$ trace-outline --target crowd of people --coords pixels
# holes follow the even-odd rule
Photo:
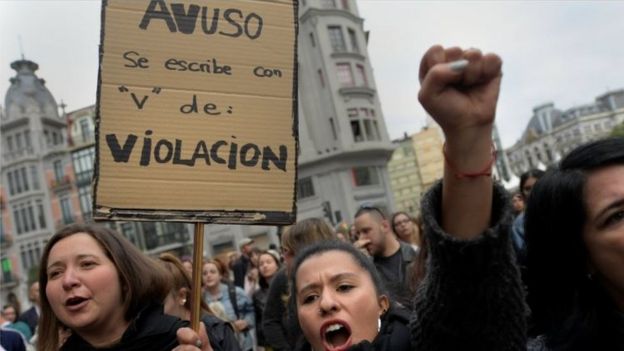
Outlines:
[[[207,257],[202,263],[201,329],[189,329],[192,262],[167,253],[150,259],[117,232],[94,225],[72,225],[61,230],[50,239],[42,256],[39,280],[32,286],[32,309],[20,314],[13,305],[2,308],[2,346],[9,350],[20,350],[16,344],[35,345],[37,350],[329,350],[570,350],[624,350],[624,137],[594,141],[571,151],[553,170],[528,172],[522,176],[517,194],[510,194],[492,179],[491,168],[494,160],[491,137],[502,74],[500,57],[473,49],[431,47],[421,60],[419,101],[445,132],[443,178],[424,194],[418,218],[402,211],[389,215],[376,206],[360,206],[351,224],[332,228],[320,218],[301,219],[281,233],[281,248],[256,249],[251,238],[240,242],[240,257],[229,262]]]

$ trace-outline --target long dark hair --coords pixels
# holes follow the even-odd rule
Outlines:
[[[588,172],[616,164],[624,164],[624,138],[610,138],[586,144],[575,149],[561,161],[559,168],[547,172],[536,184],[528,200],[525,217],[525,229],[527,244],[527,268],[528,302],[532,312],[532,327],[531,334],[545,334],[548,347],[554,350],[578,350],[596,347],[597,342],[609,343],[604,336],[611,327],[605,317],[612,308],[611,301],[602,286],[590,279],[587,264],[590,258],[582,237],[587,211],[584,201],[584,189]]]

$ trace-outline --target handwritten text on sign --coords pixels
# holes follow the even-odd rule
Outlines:
[[[99,96],[98,178],[96,182],[96,208],[120,209],[204,211],[208,210],[293,212],[296,157],[296,97],[295,70],[296,10],[292,1],[208,1],[204,2],[152,0],[143,2],[111,0],[105,5]]]

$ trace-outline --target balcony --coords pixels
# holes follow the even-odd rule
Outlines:
[[[364,61],[366,60],[366,56],[362,54],[358,51],[350,51],[345,48],[333,48],[333,52],[331,53],[331,57],[337,59],[355,59],[360,61]]]
[[[71,187],[71,179],[69,175],[65,175],[59,179],[52,179],[50,182],[50,189],[54,190],[55,191],[63,190],[67,189]]]
[[[367,97],[372,98],[375,96],[376,90],[367,86],[347,86],[339,88],[339,93],[344,96],[363,96]]]
[[[2,156],[3,164],[6,165],[11,163],[16,162],[28,157],[34,156],[34,148],[31,146],[27,146],[27,147],[17,150],[6,152],[2,154]]]

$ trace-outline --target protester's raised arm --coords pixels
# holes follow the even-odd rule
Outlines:
[[[479,235],[489,226],[492,201],[492,180],[490,175],[493,157],[491,136],[501,79],[501,60],[497,55],[491,54],[484,55],[477,49],[463,50],[457,47],[445,49],[440,46],[434,46],[428,50],[421,61],[420,70],[421,89],[419,93],[419,99],[422,105],[441,127],[445,135],[446,141],[444,153],[446,158],[443,182],[442,211],[442,226],[445,231],[460,239],[472,239]]]

